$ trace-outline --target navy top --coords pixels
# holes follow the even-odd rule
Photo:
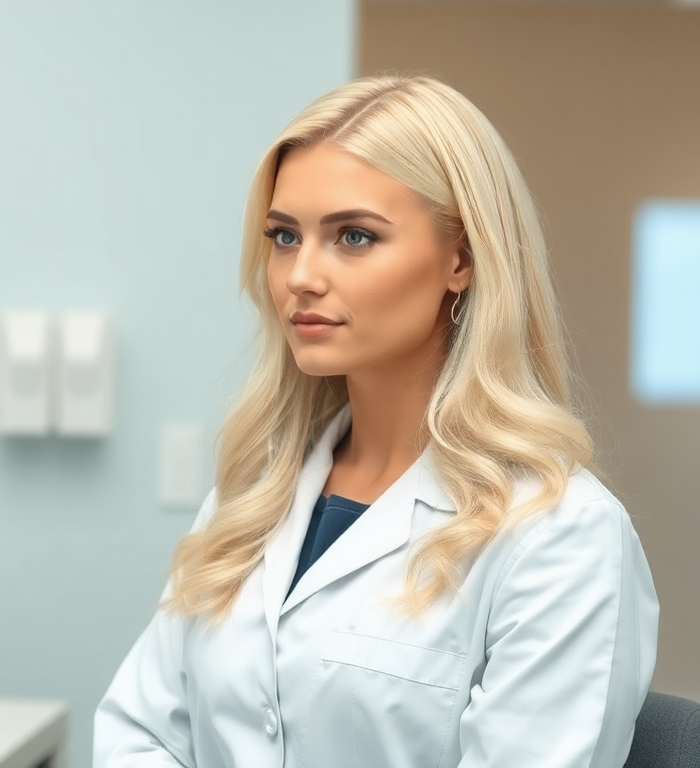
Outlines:
[[[328,497],[321,495],[315,505],[300,553],[297,568],[288,593],[292,591],[301,577],[308,569],[330,546],[336,539],[350,527],[369,506],[344,497],[333,494]]]

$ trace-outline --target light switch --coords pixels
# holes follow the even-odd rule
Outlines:
[[[112,427],[114,363],[114,344],[111,318],[105,312],[66,312],[59,317],[58,333],[57,388],[57,431],[63,435],[84,436],[100,436],[109,433]]]
[[[203,470],[204,428],[196,422],[168,422],[162,426],[160,445],[159,501],[162,506],[191,509],[196,509],[201,503],[203,496],[202,480]]]
[[[50,422],[50,331],[47,313],[39,311],[7,311],[0,318],[0,433],[12,435],[39,435],[48,433]]]

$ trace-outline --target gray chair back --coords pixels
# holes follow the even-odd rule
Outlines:
[[[700,704],[684,698],[650,691],[638,717],[630,753],[624,768],[700,768]]]

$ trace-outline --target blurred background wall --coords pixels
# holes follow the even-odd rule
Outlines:
[[[238,300],[237,268],[244,196],[255,161],[277,132],[309,100],[353,75],[354,11],[352,0],[196,0],[4,0],[0,5],[0,309],[106,309],[114,315],[117,339],[116,419],[114,433],[105,439],[0,437],[0,697],[65,698],[71,707],[70,768],[89,766],[93,709],[126,652],[151,615],[163,586],[175,541],[189,528],[195,509],[174,511],[160,507],[157,498],[159,432],[165,422],[188,420],[205,428],[203,493],[212,482],[211,443],[230,395],[244,382],[249,360],[250,315]]]
[[[467,95],[496,125],[514,152],[544,214],[555,277],[588,396],[593,428],[601,448],[599,463],[631,514],[650,560],[662,607],[659,658],[653,686],[658,690],[700,698],[700,511],[700,410],[697,406],[653,407],[634,402],[629,389],[632,216],[640,202],[648,198],[700,198],[700,8],[683,8],[660,2],[573,0],[520,2],[504,0],[399,2],[367,0],[361,4],[358,47],[358,73],[423,70],[441,77]]]

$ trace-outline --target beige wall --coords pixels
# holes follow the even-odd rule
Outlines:
[[[700,699],[700,429],[700,408],[644,408],[631,400],[627,385],[630,281],[630,220],[635,207],[644,197],[700,197],[700,12],[640,4],[618,6],[540,3],[486,4],[368,2],[360,10],[359,74],[390,70],[424,70],[441,76],[472,99],[498,127],[515,153],[544,212],[557,283],[582,374],[595,412],[594,430],[601,446],[600,463],[634,518],[651,563],[662,606],[660,649],[654,688]]]

